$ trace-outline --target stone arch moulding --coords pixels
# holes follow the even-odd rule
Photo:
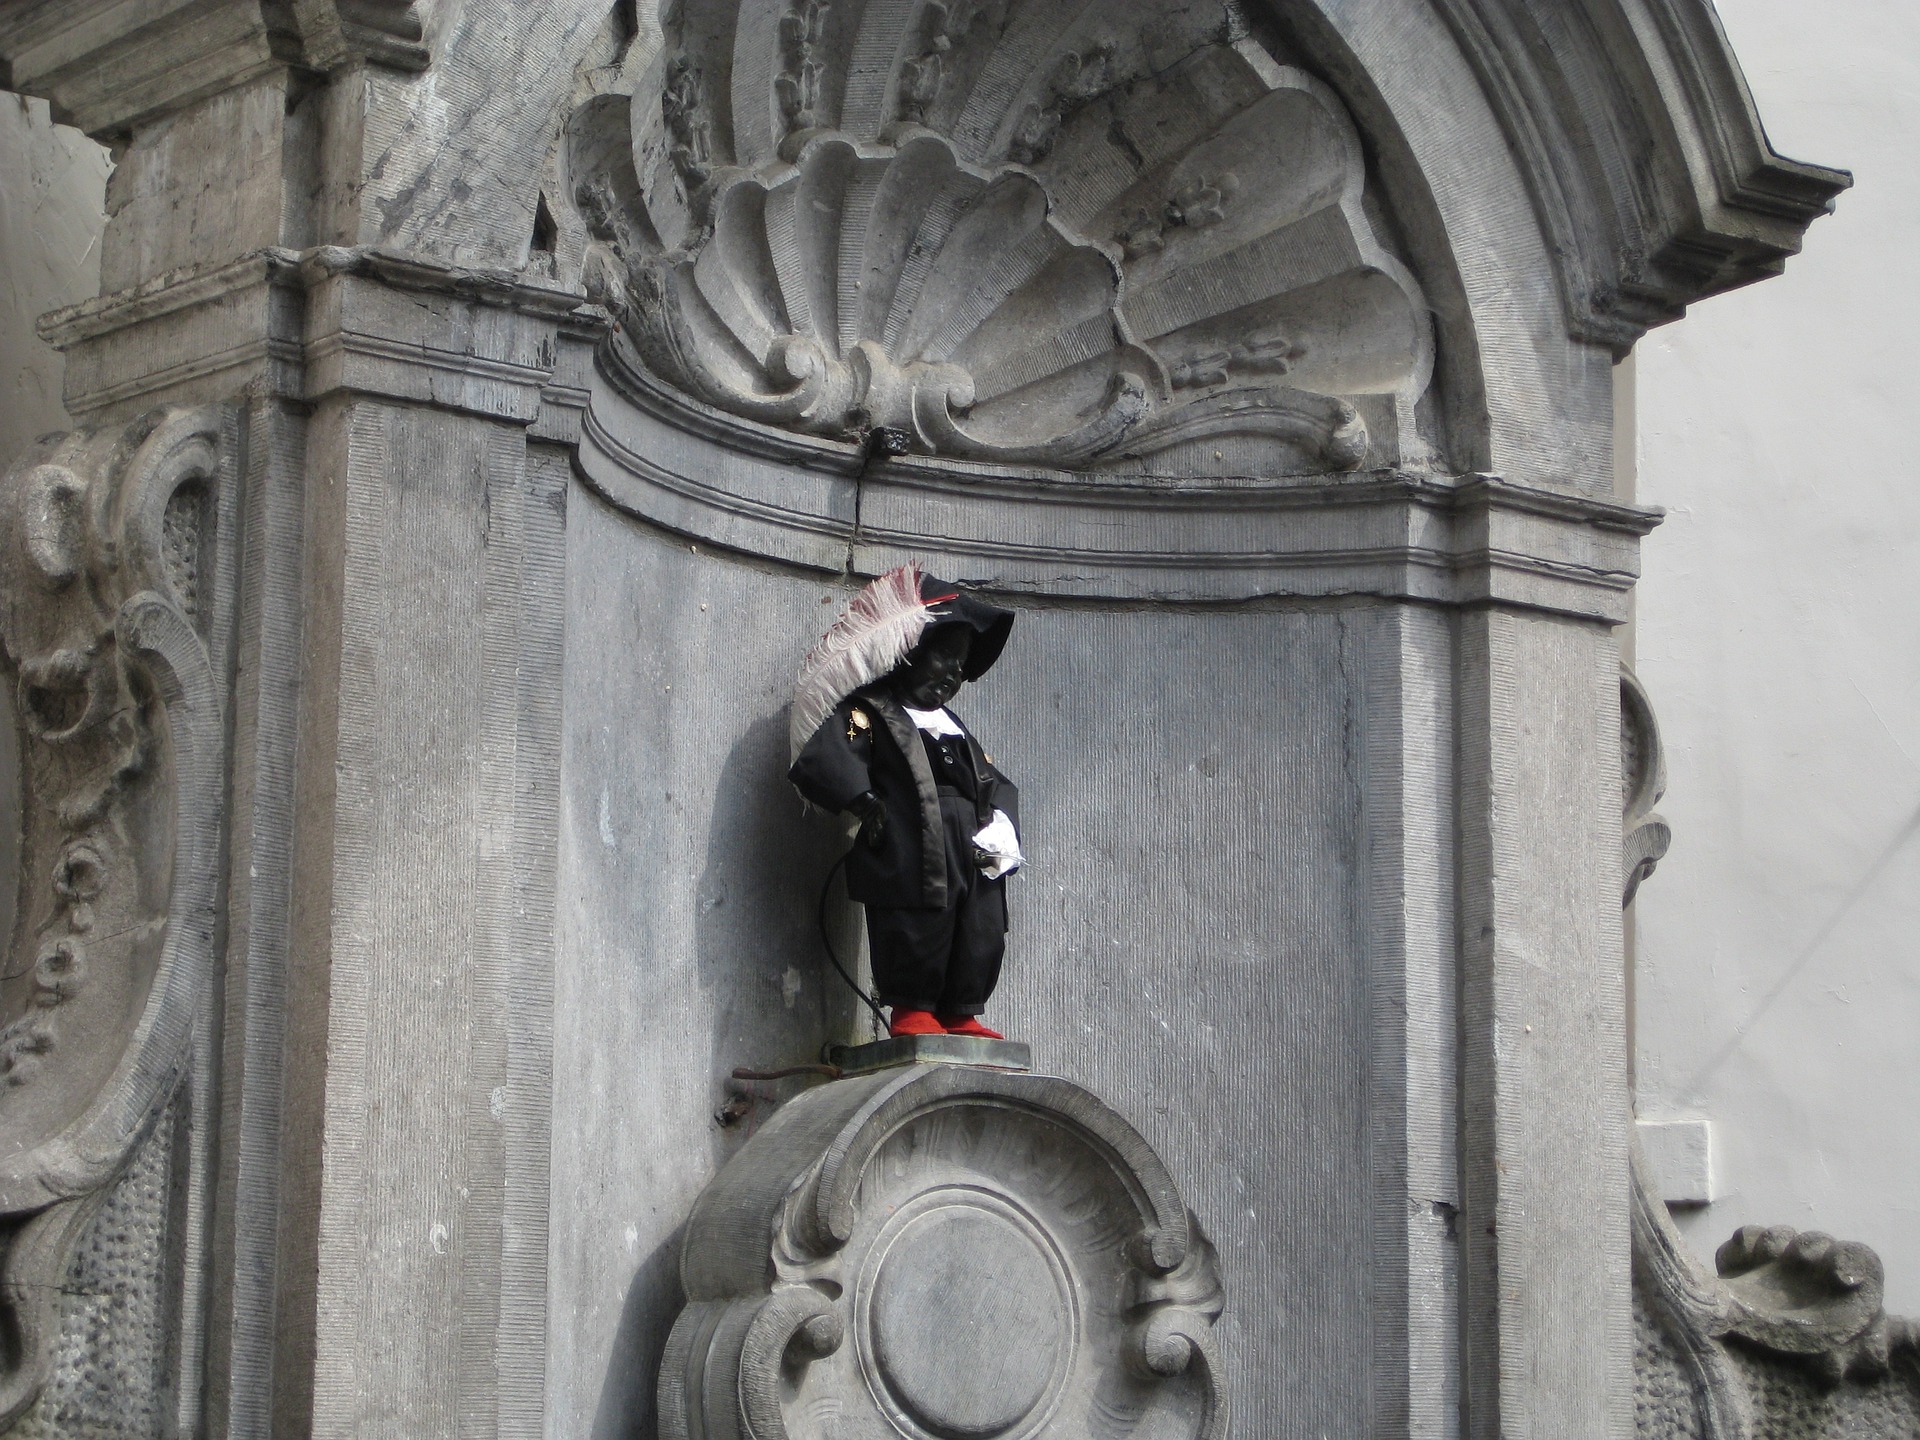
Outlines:
[[[597,369],[579,456],[587,482],[627,511],[711,544],[825,570],[872,571],[907,553],[953,557],[949,568],[1018,589],[1175,600],[1360,591],[1459,600],[1484,594],[1615,619],[1632,563],[1611,541],[1651,522],[1602,501],[1611,484],[1611,361],[1646,325],[1677,316],[1689,300],[1772,273],[1848,177],[1774,156],[1706,0],[1425,0],[1393,11],[1323,0],[1189,6],[940,0],[902,7],[829,0],[677,0],[662,7],[663,50],[631,95],[596,96],[573,114],[565,147],[573,198],[588,227],[587,286],[620,320]]]
[[[42,440],[14,464],[0,493],[0,637],[18,699],[22,836],[19,901],[0,993],[0,1329],[13,1339],[0,1353],[0,1426],[27,1408],[47,1379],[71,1249],[161,1115],[184,1099],[189,1116],[205,1103],[215,970],[224,761],[219,668],[227,619],[221,595],[232,535],[226,514],[235,421],[225,407],[154,411],[136,422]],[[180,1316],[180,1364],[194,1365],[191,1317]]]

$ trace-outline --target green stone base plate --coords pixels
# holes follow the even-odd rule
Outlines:
[[[966,1065],[1008,1071],[1028,1071],[1032,1068],[1030,1047],[1026,1043],[953,1035],[920,1035],[898,1037],[858,1046],[827,1046],[826,1061],[840,1069],[844,1078],[893,1068],[932,1064]]]

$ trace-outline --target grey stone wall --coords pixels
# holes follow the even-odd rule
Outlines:
[[[1014,941],[994,1017],[1034,1044],[1036,1065],[1106,1095],[1166,1158],[1221,1254],[1231,1298],[1224,1325],[1238,1414],[1286,1413],[1299,1434],[1363,1427],[1406,1412],[1405,1346],[1417,1344],[1416,1403],[1436,1419],[1447,1403],[1445,1311],[1452,1301],[1453,1071],[1451,624],[1440,611],[1362,603],[1304,607],[1246,606],[1204,612],[1041,605],[1024,610],[1001,666],[955,703],[1021,787],[1030,863],[1012,890]],[[556,1001],[551,1421],[555,1433],[646,1425],[651,1361],[677,1308],[675,1234],[690,1202],[763,1108],[733,1133],[715,1124],[730,1069],[805,1063],[857,1021],[823,959],[814,919],[819,885],[844,844],[838,825],[805,813],[785,781],[784,701],[794,661],[845,601],[847,588],[708,554],[577,495],[568,517],[569,637],[566,689]]]

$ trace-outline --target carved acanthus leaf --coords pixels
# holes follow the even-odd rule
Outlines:
[[[227,420],[221,410],[157,411],[130,425],[45,440],[14,465],[0,494],[0,635],[16,687],[23,781],[19,916],[0,999],[0,1329],[26,1338],[0,1350],[0,1424],[32,1400],[42,1377],[47,1320],[72,1236],[177,1088],[212,980],[222,734],[217,692],[204,623]]]

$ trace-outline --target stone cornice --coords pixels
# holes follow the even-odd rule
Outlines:
[[[0,86],[49,99],[56,117],[101,140],[123,135],[138,124],[284,66],[325,72],[363,62],[409,71],[422,71],[431,63],[430,0],[327,0],[289,5],[271,0],[219,0],[212,4],[160,0],[112,5],[101,0],[16,0],[0,13]]]
[[[270,246],[215,267],[178,269],[124,290],[49,312],[38,324],[40,338],[59,349],[178,311],[212,303],[234,293],[271,282],[306,289],[343,274],[375,279],[396,289],[454,297],[521,313],[555,319],[570,317],[588,307],[577,292],[529,281],[508,272],[456,266],[428,258],[378,248],[321,246],[303,250]]]
[[[443,295],[535,317],[558,320],[573,316],[585,305],[580,293],[557,286],[542,284],[506,271],[458,266],[427,257],[374,247],[321,246],[299,253],[299,272],[309,288],[341,274],[375,279],[392,288],[422,294]]]
[[[1191,481],[1089,474],[916,457],[863,466],[857,449],[740,420],[679,396],[617,362],[599,367],[581,434],[579,466],[588,485],[618,508],[696,541],[819,572],[877,572],[912,557],[1011,592],[1072,598],[1211,604],[1272,597],[1319,598],[1365,595],[1458,604],[1499,603],[1618,623],[1638,572],[1638,540],[1659,522],[1660,512],[1484,474],[1464,478],[1382,471],[1337,477]]]
[[[1647,328],[1676,320],[1693,301],[1780,273],[1810,226],[1852,182],[1848,172],[1786,159],[1773,150],[1716,13],[1706,0],[1436,0],[1492,102],[1526,176],[1536,212],[1559,260],[1565,301],[1573,331],[1624,354]]]
[[[53,312],[41,321],[41,336],[69,356],[68,407],[80,416],[111,408],[260,387],[312,402],[341,389],[412,399],[522,421],[535,420],[548,390],[563,409],[580,409],[579,378],[555,380],[563,354],[590,346],[606,324],[603,314],[572,291],[505,272],[461,267],[390,251],[326,246],[305,250],[269,247],[219,266],[170,272],[133,288]]]

